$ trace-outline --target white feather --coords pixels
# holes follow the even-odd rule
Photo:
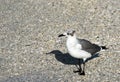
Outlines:
[[[68,36],[66,44],[69,54],[73,57],[78,58],[86,59],[92,56],[91,55],[91,54],[83,50],[82,51],[82,46],[81,45],[78,41],[76,37],[77,36]]]

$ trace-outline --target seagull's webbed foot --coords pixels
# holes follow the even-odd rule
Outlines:
[[[85,72],[79,69],[80,70],[74,71],[72,72],[77,73],[80,75],[85,75]]]
[[[80,74],[81,70],[77,70],[76,72],[75,70],[72,72],[77,73],[79,72]]]
[[[78,73],[80,74],[78,75],[85,75],[85,72],[83,71]]]

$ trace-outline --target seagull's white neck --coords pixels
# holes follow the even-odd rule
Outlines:
[[[69,36],[68,35],[67,40],[66,44],[67,42],[67,47],[70,46],[75,46],[78,42],[77,37],[76,39],[76,35],[72,35],[74,36]]]

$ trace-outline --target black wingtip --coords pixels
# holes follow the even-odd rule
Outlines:
[[[101,46],[101,48],[107,50],[105,49],[109,49],[105,46]]]

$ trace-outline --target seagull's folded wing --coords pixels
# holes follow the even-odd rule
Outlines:
[[[92,54],[94,54],[99,51],[101,50],[100,46],[96,45],[97,44],[93,44],[89,41],[84,39],[78,39],[80,44],[81,44],[82,48],[82,50],[84,50]]]

